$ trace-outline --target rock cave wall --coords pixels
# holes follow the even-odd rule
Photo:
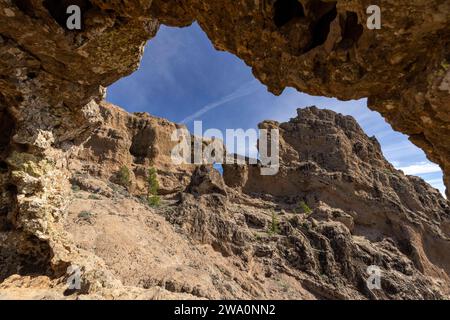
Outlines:
[[[206,1],[154,0],[90,0],[0,0],[0,126],[5,134],[1,140],[0,157],[1,181],[0,230],[14,229],[48,244],[52,269],[56,270],[71,260],[63,231],[58,225],[64,215],[68,182],[67,158],[99,123],[99,103],[104,97],[105,87],[134,71],[138,67],[145,43],[155,35],[160,24],[182,27],[197,21],[217,49],[229,51],[242,59],[252,67],[254,75],[277,95],[288,85],[313,95],[333,96],[342,99],[369,98],[369,107],[381,113],[394,129],[409,135],[412,142],[422,148],[429,158],[443,167],[448,196],[450,184],[450,139],[444,138],[450,136],[450,49],[450,3],[445,0],[419,1],[374,1],[382,7],[382,29],[374,31],[365,27],[366,9],[373,1],[267,0]],[[70,4],[78,4],[83,10],[82,31],[69,31],[64,28],[64,8]]]

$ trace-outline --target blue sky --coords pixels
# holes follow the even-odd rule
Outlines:
[[[193,120],[203,120],[203,129],[216,128],[221,130],[242,128],[243,129],[255,128],[259,122],[269,119],[282,122],[296,116],[296,108],[314,105],[354,116],[369,136],[375,135],[380,142],[385,156],[393,165],[409,174],[421,176],[433,186],[444,192],[442,173],[438,166],[428,161],[422,151],[409,142],[406,136],[392,130],[379,114],[368,109],[366,100],[343,101],[322,97],[314,97],[301,93],[291,88],[286,89],[281,96],[275,96],[268,92],[265,86],[253,77],[251,70],[243,61],[231,54],[215,50],[206,35],[196,23],[186,28],[171,28],[162,26],[156,37],[148,42],[140,68],[130,76],[120,80],[108,88],[107,100],[131,112],[145,112],[177,122],[183,122],[193,131]],[[254,144],[246,153],[251,156],[255,156],[256,150]],[[243,147],[237,153],[244,153]]]

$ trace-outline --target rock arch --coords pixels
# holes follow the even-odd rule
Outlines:
[[[444,171],[448,197],[450,194],[450,74],[450,3],[444,0],[418,1],[400,0],[382,7],[382,30],[369,30],[365,27],[366,9],[371,3],[365,0],[343,0],[335,1],[307,0],[289,1],[289,9],[274,0],[207,1],[203,0],[97,0],[63,1],[72,4],[80,3],[85,8],[82,31],[68,31],[62,26],[61,13],[55,1],[3,0],[0,4],[0,110],[9,119],[0,123],[4,132],[14,132],[7,141],[2,140],[0,190],[9,197],[1,197],[0,207],[12,209],[14,220],[8,222],[25,234],[49,243],[53,268],[60,269],[68,260],[62,240],[62,231],[54,226],[63,212],[68,189],[66,157],[99,123],[98,103],[103,99],[106,87],[137,69],[145,42],[156,35],[160,24],[182,27],[197,21],[217,49],[232,52],[251,66],[255,76],[276,95],[289,85],[305,93],[348,99],[368,97],[370,108],[381,113],[394,129],[409,135],[411,141],[424,150],[429,159],[439,164]],[[29,182],[33,174],[39,175],[39,182],[30,188]],[[36,170],[32,175],[26,170],[31,166]]]

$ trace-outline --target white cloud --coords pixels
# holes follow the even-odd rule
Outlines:
[[[255,92],[258,88],[257,84],[258,84],[257,80],[252,80],[242,86],[232,93],[228,95],[206,105],[200,108],[199,110],[179,122],[185,124],[197,119],[202,115],[222,105]]]
[[[417,175],[424,174],[441,172],[441,168],[437,165],[433,163],[425,162],[421,162],[419,163],[403,167],[399,167],[398,169],[403,171],[405,174],[412,175]]]

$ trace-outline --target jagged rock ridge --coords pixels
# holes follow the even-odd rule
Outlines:
[[[129,114],[111,104],[101,103],[102,122],[98,129],[71,156],[68,163],[73,189],[67,216],[61,224],[53,227],[63,229],[66,234],[66,246],[71,246],[73,260],[83,267],[83,290],[67,297],[98,298],[205,298],[350,299],[381,298],[398,299],[447,298],[449,293],[448,260],[450,214],[448,204],[442,196],[419,178],[406,176],[391,166],[383,157],[376,139],[367,137],[354,119],[314,107],[298,110],[298,116],[287,123],[263,122],[260,127],[279,128],[281,139],[281,166],[277,177],[261,176],[257,165],[224,165],[224,179],[210,166],[173,167],[168,160],[173,143],[168,133],[178,126],[167,121],[144,114]],[[65,280],[52,271],[48,277],[9,276],[1,286],[4,297],[21,296],[62,298],[66,287]],[[149,207],[140,197],[146,193],[143,172],[151,166],[156,167],[164,201],[161,207]],[[383,271],[383,290],[368,290],[366,282],[368,265],[378,265]],[[131,169],[131,183],[126,189],[116,184],[115,175],[123,164]],[[309,213],[298,204],[302,202],[312,209]],[[136,157],[136,145],[143,146]]]

